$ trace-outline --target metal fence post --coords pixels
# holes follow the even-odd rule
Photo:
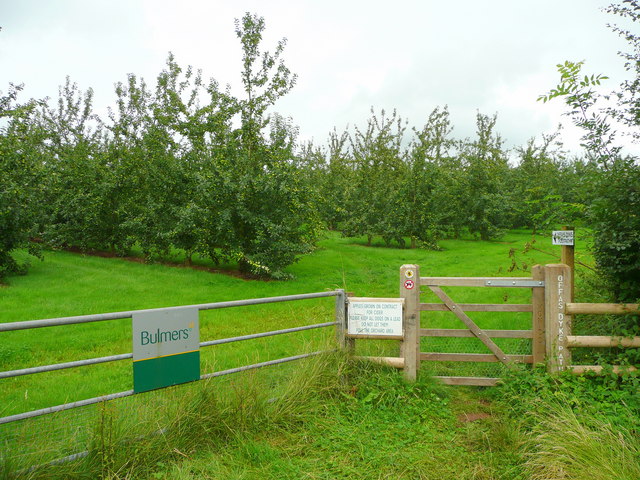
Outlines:
[[[339,348],[346,350],[352,354],[355,349],[355,339],[347,336],[348,330],[348,297],[353,295],[338,288],[335,303],[336,338]]]
[[[336,338],[339,348],[346,348],[347,319],[346,312],[346,292],[342,289],[336,290],[337,294],[335,298],[335,310],[336,332]]]
[[[571,353],[567,346],[567,335],[571,335],[571,316],[565,313],[565,306],[572,295],[571,287],[572,283],[571,278],[572,273],[570,267],[564,264],[551,264],[545,266],[545,331],[547,366],[549,373],[554,373],[566,370],[571,364]]]

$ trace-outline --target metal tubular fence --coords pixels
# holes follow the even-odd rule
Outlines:
[[[222,302],[150,309],[78,316],[54,318],[50,319],[26,321],[0,324],[0,332],[75,324],[121,319],[130,318],[135,313],[170,311],[187,308],[195,308],[199,310],[207,310],[272,303],[336,296],[340,295],[341,290],[334,291],[302,294],[241,300]]]
[[[9,371],[0,372],[0,379],[32,374],[78,367],[129,359],[133,357],[133,353],[115,355],[62,363],[35,367]],[[336,325],[336,322],[325,322],[325,323],[285,329],[242,336],[203,342],[199,344],[202,347],[217,345],[283,334],[331,326]]]
[[[158,312],[176,310],[186,306],[172,307],[67,317],[0,324],[0,332],[112,320],[132,318],[133,314],[144,312]],[[285,302],[328,297],[336,297],[336,304],[344,301],[345,295],[343,289],[334,291],[231,301],[192,305],[185,307],[206,310]],[[130,396],[135,394],[133,390],[120,392],[13,415],[0,418],[0,425],[26,419]],[[122,360],[133,358],[133,353],[115,355],[9,371],[0,372],[0,379],[53,371]],[[204,347],[224,344],[339,325],[343,320],[337,317],[336,321],[283,329],[272,331],[201,342],[199,347]],[[201,375],[200,380],[293,361],[324,353],[320,351],[253,364]],[[336,312],[341,309],[337,305]]]

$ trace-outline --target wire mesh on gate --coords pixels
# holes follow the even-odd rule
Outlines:
[[[466,377],[484,377],[499,378],[506,373],[507,367],[496,358],[491,362],[455,361],[444,361],[430,360],[425,363],[429,374],[437,376]],[[465,314],[482,330],[532,330],[532,315],[528,312],[473,311]],[[430,336],[421,338],[420,353],[493,354],[481,340],[475,337],[463,337]],[[453,312],[423,311],[421,315],[421,327],[429,329],[469,330]],[[488,291],[487,288],[466,288],[462,289],[458,287],[451,298],[471,303],[484,303],[495,302],[495,304],[506,303],[507,295],[496,289]],[[531,338],[490,338],[506,355],[532,355],[533,342]],[[518,289],[518,291],[510,291],[508,295],[509,303],[521,302],[527,304],[530,300],[530,290]],[[423,301],[437,301],[433,295],[427,294]]]
[[[496,361],[495,363],[481,362],[428,361],[426,366],[430,374],[440,376],[483,377],[491,377],[495,378],[503,376],[508,369],[505,365]],[[421,339],[421,351],[433,353],[454,353],[487,354],[491,353],[485,345],[477,338],[435,337],[429,337]],[[532,350],[532,340],[527,338],[495,338],[494,342],[506,355],[530,355]]]
[[[2,454],[2,464],[14,471],[27,468],[37,464],[45,464],[66,456],[74,454],[87,449],[91,438],[91,433],[96,417],[96,406],[88,406],[53,414],[16,422],[0,425],[0,443]]]

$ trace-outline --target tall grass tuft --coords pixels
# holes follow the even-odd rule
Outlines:
[[[592,418],[587,422],[579,418],[573,410],[566,406],[549,404],[549,411],[545,414],[537,413],[535,426],[528,436],[525,468],[531,475],[531,480],[554,480],[561,479],[584,480],[640,480],[640,438],[623,429],[615,429],[608,423]]]
[[[277,381],[283,374],[276,371],[253,371],[231,377],[212,379],[194,384],[180,390],[181,395],[167,395],[165,402],[150,403],[147,407],[134,412],[114,403],[99,404],[94,430],[87,455],[80,459],[62,464],[51,464],[23,472],[17,477],[31,479],[82,478],[101,479],[146,478],[162,467],[206,451],[217,451],[244,444],[250,436],[266,431],[289,431],[311,420],[328,397],[335,397],[340,389],[344,371],[349,369],[349,359],[343,354],[335,352],[317,356],[292,366],[280,367],[288,369],[285,381]],[[6,468],[0,468],[0,473],[6,472]]]

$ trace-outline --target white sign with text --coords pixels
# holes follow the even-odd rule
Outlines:
[[[574,245],[574,230],[562,230],[560,231],[552,231],[552,245],[570,246]]]
[[[403,305],[404,299],[400,298],[361,298],[353,297],[349,298],[348,311],[348,335],[355,336],[388,336],[401,338],[403,335]]]

